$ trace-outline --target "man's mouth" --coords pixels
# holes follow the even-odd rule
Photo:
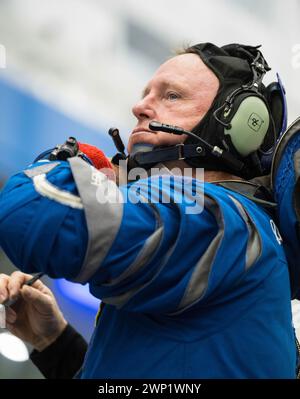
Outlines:
[[[157,132],[155,132],[145,128],[137,128],[132,131],[132,135],[139,133],[150,133],[152,134]]]

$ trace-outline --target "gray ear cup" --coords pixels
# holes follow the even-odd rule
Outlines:
[[[239,102],[238,97],[233,101],[238,103],[238,105],[234,105],[230,110],[224,112],[224,120],[231,122],[224,130],[225,138],[230,135],[230,140],[235,149],[241,156],[246,157],[251,153],[258,150],[261,146],[265,138],[269,128],[270,122],[270,117],[268,108],[264,100],[257,95],[256,94],[244,96]]]

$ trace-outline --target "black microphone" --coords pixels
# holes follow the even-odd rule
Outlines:
[[[184,129],[180,127],[167,124],[164,124],[157,121],[153,121],[149,123],[149,128],[154,131],[162,131],[168,133],[179,135],[185,134],[195,138],[202,143],[205,147],[211,151],[213,150],[213,146],[192,132],[185,130]]]
[[[149,128],[154,131],[161,131],[173,134],[181,135],[185,133],[185,130],[180,127],[166,124],[163,124],[157,121],[153,121],[149,123]]]
[[[111,136],[118,151],[119,152],[125,156],[126,156],[125,151],[125,147],[123,142],[120,136],[119,131],[117,128],[111,127],[108,132],[110,136]]]
[[[238,171],[242,170],[244,166],[243,162],[237,159],[229,152],[224,150],[217,146],[212,145],[194,133],[190,131],[184,130],[183,128],[176,126],[161,123],[157,121],[153,121],[149,123],[149,128],[154,131],[160,131],[168,133],[180,135],[185,134],[192,137],[197,139],[203,146],[206,149],[213,155],[223,160],[227,164],[234,169]]]

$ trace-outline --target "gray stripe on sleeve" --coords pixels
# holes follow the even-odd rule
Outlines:
[[[246,257],[245,268],[246,272],[255,262],[261,254],[262,250],[262,243],[260,235],[257,229],[255,224],[252,220],[248,213],[243,206],[237,199],[230,195],[229,196],[234,203],[238,210],[241,216],[246,223],[249,235],[248,240],[246,252]]]
[[[213,214],[219,225],[219,231],[200,260],[197,264],[188,285],[184,295],[180,303],[177,311],[169,314],[170,316],[178,315],[189,308],[201,299],[204,294],[208,286],[209,274],[213,265],[214,259],[220,245],[224,236],[224,220],[221,208],[215,200],[206,195],[205,198],[205,208],[208,208]],[[261,238],[252,220],[239,201],[229,195],[229,196],[234,203],[242,218],[245,222],[249,231],[249,235],[246,252],[245,270],[249,269],[259,257],[262,249]]]
[[[154,204],[148,202],[147,198],[140,194],[139,195],[141,202],[146,203],[152,209],[155,216],[156,223],[156,227],[154,232],[147,239],[143,247],[137,256],[135,260],[121,275],[107,283],[103,284],[105,286],[112,286],[119,283],[139,270],[148,263],[151,258],[159,246],[163,236],[164,230],[163,224],[158,210]],[[122,299],[120,303],[124,304]],[[127,300],[132,296],[130,295]],[[134,292],[134,290],[131,291]]]
[[[112,286],[117,284],[121,282],[135,273],[142,269],[149,261],[160,244],[163,234],[163,228],[162,226],[155,230],[151,236],[147,238],[143,247],[136,258],[134,262],[127,268],[126,268],[124,272],[116,278],[107,283],[101,284],[104,286]]]
[[[166,255],[160,266],[159,271],[156,272],[154,277],[152,277],[150,281],[148,281],[144,284],[137,286],[126,292],[117,296],[102,298],[102,301],[108,304],[114,305],[119,309],[123,307],[130,299],[140,291],[150,284],[152,280],[156,278],[162,268],[163,268],[175,246],[172,246],[171,250],[167,251]],[[142,202],[148,203],[148,204],[152,209],[154,213],[156,221],[156,229],[154,233],[153,233],[151,237],[154,236],[153,240],[154,240],[156,244],[156,248],[152,247],[152,251],[154,251],[159,247],[161,240],[163,236],[164,228],[159,212],[157,208],[154,203],[150,203],[141,195],[140,195]],[[142,256],[141,252],[136,261],[140,262]],[[150,257],[150,248],[148,248],[147,251],[149,255],[147,261],[149,261]],[[156,242],[159,236],[160,240]],[[144,266],[141,263],[140,267]],[[153,252],[151,254],[153,256]],[[136,268],[135,266],[132,267]]]
[[[32,178],[38,175],[42,174],[46,174],[60,164],[60,162],[54,162],[52,163],[46,163],[42,165],[29,169],[23,171],[26,176],[30,178]]]
[[[169,313],[170,316],[176,315],[181,313],[190,307],[204,295],[208,285],[209,276],[214,260],[216,254],[224,236],[224,221],[220,206],[215,200],[207,195],[205,195],[204,202],[204,207],[212,212],[219,226],[219,231],[210,244],[207,249],[198,262],[188,284],[185,292],[176,312]]]
[[[68,160],[70,164],[73,176],[83,204],[88,232],[88,245],[83,265],[79,274],[73,281],[84,283],[99,269],[103,260],[107,254],[119,230],[121,224],[123,213],[123,198],[121,193],[114,182],[110,181],[105,175],[78,157],[73,157]]]

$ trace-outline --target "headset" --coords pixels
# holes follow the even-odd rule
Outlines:
[[[287,123],[287,110],[284,87],[277,73],[277,80],[266,87],[262,83],[265,73],[271,70],[259,49],[260,45],[255,47],[237,44],[231,44],[220,48],[210,43],[204,43],[192,47],[186,51],[197,54],[217,76],[220,82],[220,87],[217,95],[212,105],[202,120],[190,132],[179,127],[165,124],[158,121],[151,121],[148,126],[152,130],[175,134],[185,134],[189,136],[185,143],[174,146],[154,148],[143,144],[136,145],[134,150],[128,157],[129,168],[136,166],[142,166],[147,169],[156,163],[170,160],[183,159],[189,164],[195,167],[202,167],[213,170],[224,170],[248,179],[269,173],[273,154],[277,141],[286,129]],[[120,147],[120,141],[118,130],[114,128],[115,139],[111,133],[119,153],[113,160],[125,159],[124,145]]]
[[[253,80],[247,84],[241,86],[228,95],[223,104],[213,112],[213,116],[220,125],[224,126],[224,134],[225,140],[229,139],[235,149],[241,156],[245,157],[261,148],[271,124],[271,128],[273,137],[273,145],[275,145],[276,139],[276,135],[275,128],[266,99],[259,92],[259,88],[262,84],[262,80],[266,72],[270,70],[263,57],[260,51],[257,51],[257,55],[250,65],[253,73]],[[251,54],[244,49],[241,49],[246,53],[251,57]]]

